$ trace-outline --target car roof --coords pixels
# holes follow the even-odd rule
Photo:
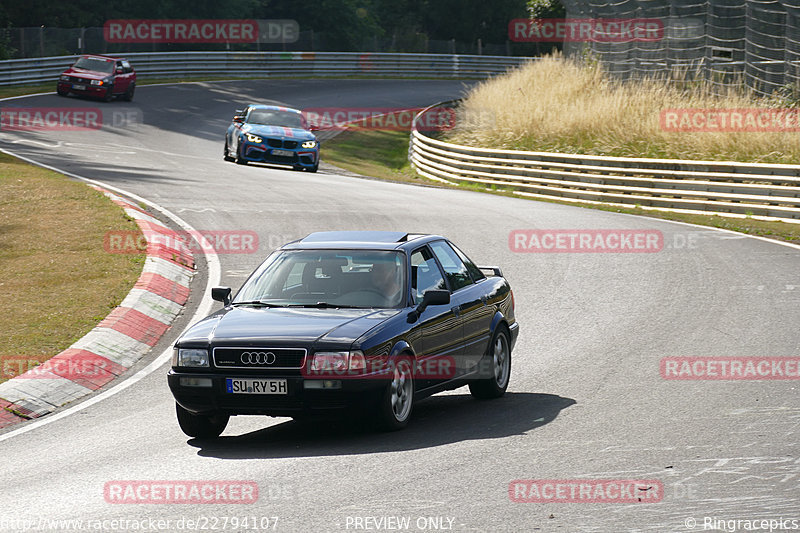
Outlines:
[[[124,60],[124,58],[120,57],[108,56],[97,54],[84,54],[79,57],[91,58],[95,58],[100,59],[117,61],[118,60]]]
[[[280,247],[285,250],[302,249],[363,249],[386,250],[404,250],[411,247],[415,248],[421,244],[435,240],[441,240],[445,238],[437,235],[415,233],[384,231],[327,231],[312,233],[302,239],[297,240]]]
[[[259,104],[252,104],[246,107],[254,109],[261,109],[270,110],[291,112],[301,114],[303,113],[297,109],[281,106],[267,105]]]

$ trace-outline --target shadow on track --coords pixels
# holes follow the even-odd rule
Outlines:
[[[191,439],[187,442],[198,449],[198,455],[228,459],[274,458],[348,455],[421,449],[470,440],[499,438],[523,434],[553,421],[562,410],[576,403],[573,399],[547,394],[517,392],[506,394],[503,398],[491,401],[478,401],[465,394],[434,396],[415,405],[410,424],[406,429],[398,432],[377,432],[368,420],[352,419],[307,422],[290,421],[238,436],[225,436],[212,440]]]

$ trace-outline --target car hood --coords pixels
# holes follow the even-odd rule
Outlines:
[[[179,344],[196,344],[231,345],[240,342],[254,342],[263,341],[300,346],[307,346],[318,341],[327,343],[350,344],[366,332],[401,311],[396,309],[318,309],[296,308],[268,308],[244,306],[224,309],[194,325],[178,340]]]
[[[243,132],[267,137],[303,141],[316,139],[315,135],[309,131],[297,128],[290,128],[286,127],[257,124],[245,124],[242,128]]]
[[[89,79],[94,79],[101,80],[114,75],[112,73],[104,73],[95,71],[80,69],[75,69],[71,67],[62,73],[62,74]]]

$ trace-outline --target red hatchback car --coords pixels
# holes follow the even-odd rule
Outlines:
[[[57,93],[61,96],[66,96],[71,93],[99,98],[109,102],[116,96],[120,96],[127,101],[132,100],[135,90],[136,74],[133,68],[126,59],[97,55],[83,55],[69,68],[61,74],[57,84]]]

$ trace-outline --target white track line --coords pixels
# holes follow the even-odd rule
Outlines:
[[[0,435],[0,442],[36,429],[80,411],[106,399],[130,387],[162,366],[171,358],[173,348],[169,347],[152,362],[128,378],[109,389],[79,404],[28,423],[16,430]],[[109,190],[146,205],[160,212],[188,232],[197,232],[194,228],[178,216],[154,202],[114,186],[53,167],[0,148],[0,152],[16,157],[31,164],[57,172]],[[210,287],[218,285],[221,279],[221,266],[217,254],[213,250],[204,252],[208,267],[208,277],[202,300],[194,314],[189,321],[186,329],[210,313],[213,302],[210,297]]]

